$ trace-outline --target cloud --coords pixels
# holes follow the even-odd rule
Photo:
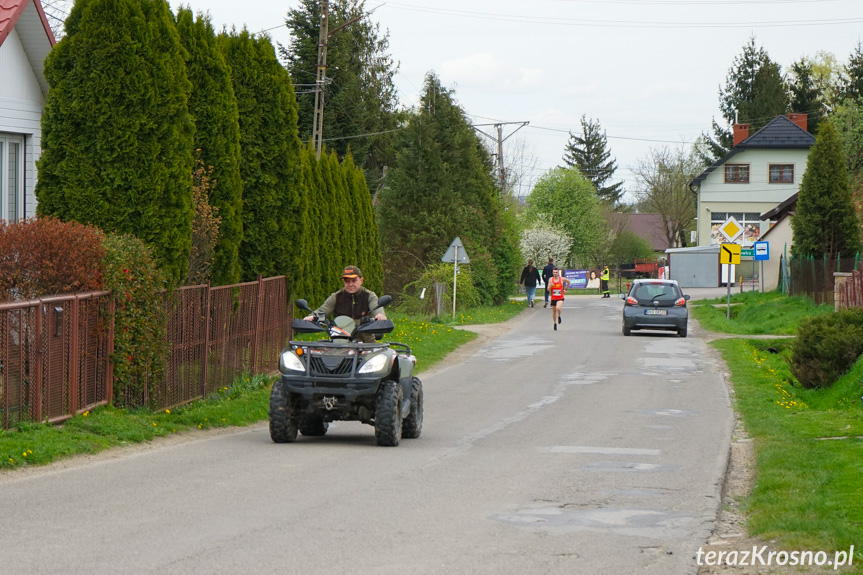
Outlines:
[[[516,68],[511,67],[502,62],[492,52],[480,52],[461,58],[444,62],[440,69],[440,75],[445,84],[454,83],[461,87],[471,87],[482,88],[499,92],[526,92],[541,88],[544,74],[541,69]]]

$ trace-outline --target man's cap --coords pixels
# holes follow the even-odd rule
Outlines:
[[[342,278],[358,278],[356,277],[362,278],[363,276],[359,268],[355,266],[346,266],[343,271]]]

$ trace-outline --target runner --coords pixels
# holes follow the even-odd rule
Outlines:
[[[553,327],[554,331],[558,329],[558,324],[562,323],[561,311],[566,289],[570,284],[570,280],[564,277],[561,277],[559,268],[554,267],[552,276],[547,285],[547,291],[550,291],[550,296],[552,311]]]

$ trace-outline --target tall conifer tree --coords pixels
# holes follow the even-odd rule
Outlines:
[[[180,8],[177,13],[177,25],[181,40],[187,52],[187,70],[192,86],[188,107],[194,118],[196,130],[194,148],[199,149],[205,166],[212,167],[212,186],[209,203],[217,209],[220,220],[219,233],[212,265],[212,284],[220,285],[237,283],[240,279],[239,246],[242,239],[242,182],[240,174],[240,147],[237,102],[231,80],[231,72],[221,52],[217,49],[215,35],[209,17],[199,14],[196,20],[189,8]]]
[[[183,58],[184,51],[168,5],[164,0],[78,0],[66,21],[66,35],[46,58],[45,73],[50,88],[43,117],[42,154],[38,162],[37,213],[92,224],[108,231],[131,233],[154,248],[157,259],[175,284],[186,275],[191,244],[193,144],[194,125],[187,104],[191,87]]]
[[[849,62],[844,66],[845,77],[841,87],[841,92],[844,97],[856,100],[863,98],[863,42],[858,41],[856,46],[849,58]]]
[[[840,140],[832,123],[828,121],[822,123],[808,157],[806,170],[801,184],[797,202],[797,212],[792,220],[793,240],[792,253],[798,257],[852,258],[859,252],[861,244],[860,227],[852,201],[850,185]]]
[[[623,193],[623,182],[608,184],[617,168],[615,160],[611,158],[611,153],[607,145],[607,137],[598,120],[587,119],[584,114],[581,119],[582,134],[578,135],[570,133],[570,139],[566,146],[563,160],[567,167],[577,167],[583,176],[593,183],[599,198],[610,207],[614,207],[620,200]]]
[[[231,68],[233,85],[238,104],[241,150],[241,172],[243,183],[243,240],[239,250],[243,278],[250,281],[258,274],[265,276],[286,274],[289,293],[293,293],[293,282],[304,272],[302,258],[292,243],[299,232],[302,218],[300,198],[302,179],[299,139],[297,133],[297,111],[293,88],[287,73],[277,60],[273,46],[267,37],[254,37],[244,30],[239,33],[223,34],[218,37],[218,45]]]

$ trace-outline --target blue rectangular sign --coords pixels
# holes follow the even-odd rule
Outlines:
[[[569,289],[582,289],[586,288],[588,280],[588,270],[575,270],[565,269],[563,272],[563,276],[570,280]]]
[[[754,252],[754,257],[753,255],[755,261],[762,261],[769,260],[769,242],[765,241],[760,242],[755,242],[753,246]]]

